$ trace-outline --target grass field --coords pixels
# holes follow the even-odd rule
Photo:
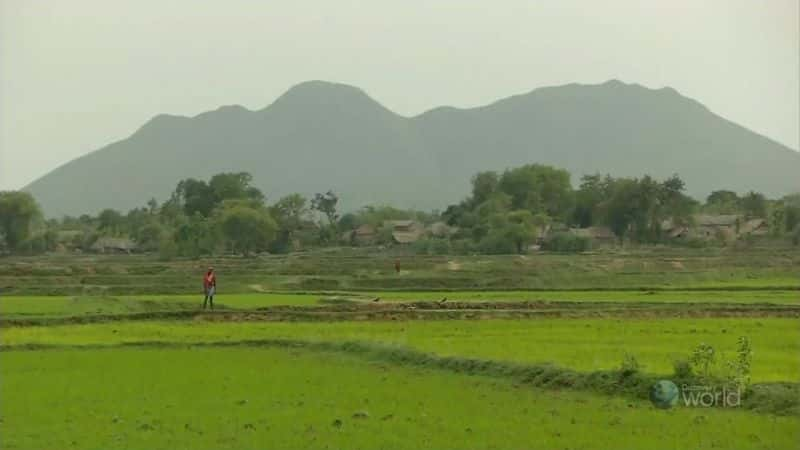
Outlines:
[[[210,265],[215,266],[218,272],[221,292],[250,293],[264,291],[343,291],[404,290],[411,291],[460,290],[552,290],[575,289],[599,290],[642,289],[741,289],[800,290],[800,277],[797,272],[800,261],[800,252],[791,248],[715,249],[681,249],[659,248],[574,255],[544,254],[497,256],[415,256],[354,249],[287,255],[279,255],[248,259],[227,257],[162,262],[146,256],[69,255],[32,258],[7,258],[0,262],[0,288],[5,294],[26,295],[72,295],[192,294],[199,291],[202,271]],[[394,260],[398,260],[402,268],[399,275],[394,273]]]
[[[72,351],[4,352],[0,390],[5,405],[18,405],[13,414],[4,409],[2,448],[390,448],[712,448],[792,448],[800,438],[800,421],[794,417],[773,417],[728,410],[655,409],[648,402],[571,392],[547,391],[525,387],[497,379],[381,365],[334,354],[275,349],[207,348],[187,350],[161,349],[128,349]]]
[[[80,256],[0,259],[0,448],[103,448],[588,448],[797,448],[800,436],[800,255],[790,251],[681,251],[662,249],[608,254],[444,257],[361,254],[324,254],[161,262],[139,256]],[[655,379],[675,379],[673,362],[687,359],[701,342],[716,350],[710,378],[696,377],[688,380],[715,383],[726,378],[740,336],[748,337],[752,346],[751,391],[741,408],[653,407],[646,396]],[[201,312],[196,275],[209,265],[217,266],[221,282],[214,312]],[[633,376],[623,375],[623,360],[639,365]],[[392,273],[394,258],[401,260],[401,274]]]
[[[16,327],[2,330],[2,346],[18,346],[30,344],[53,345],[110,345],[124,343],[160,341],[190,343],[280,338],[331,341],[357,341],[389,343],[446,356],[459,356],[528,363],[550,362],[568,368],[586,371],[618,368],[625,355],[634,355],[647,372],[670,375],[675,359],[686,359],[698,344],[707,343],[732,358],[738,336],[749,336],[755,351],[753,362],[753,381],[800,381],[800,329],[796,320],[768,318],[750,319],[726,319],[665,319],[661,320],[603,319],[440,321],[376,322],[288,323],[131,322],[85,325],[72,325],[37,327]]]
[[[725,290],[613,291],[563,291],[420,291],[398,292],[393,291],[316,293],[264,293],[234,294],[220,293],[216,299],[217,308],[244,309],[244,310],[274,306],[317,306],[336,299],[351,299],[355,301],[369,301],[376,297],[389,302],[434,301],[446,298],[450,301],[481,302],[494,301],[544,301],[644,303],[694,303],[779,304],[800,305],[800,290]],[[23,317],[57,317],[102,314],[124,314],[154,311],[189,310],[199,308],[202,302],[202,295],[181,294],[167,295],[142,294],[136,295],[101,296],[0,296],[0,314],[6,318]]]

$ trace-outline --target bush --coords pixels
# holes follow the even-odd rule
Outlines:
[[[467,255],[476,253],[477,249],[475,243],[470,239],[460,239],[456,240],[451,240],[450,243],[451,250],[451,254]]]
[[[544,243],[543,248],[545,250],[557,252],[583,252],[591,249],[591,240],[586,237],[577,236],[570,233],[557,233]]]
[[[172,259],[176,257],[178,253],[178,246],[171,238],[167,237],[162,239],[159,245],[158,251],[160,260],[167,261]]]
[[[495,233],[491,233],[484,237],[478,244],[478,249],[480,253],[489,254],[517,254],[517,249],[515,243],[506,236]]]
[[[673,362],[673,373],[676,379],[687,379],[692,377],[693,373],[691,364],[686,359],[680,359]]]
[[[750,385],[750,379],[752,359],[752,349],[749,338],[742,336],[737,339],[737,345],[736,358],[731,361],[727,361],[727,365],[729,370],[728,380],[731,385],[737,387],[742,391],[746,391]]]
[[[54,233],[50,232],[36,235],[29,238],[19,244],[17,250],[19,253],[31,255],[44,253],[48,251],[54,251],[56,244]]]
[[[716,361],[716,351],[711,345],[704,343],[700,343],[693,351],[689,361],[694,369],[700,369],[695,371],[701,372],[704,377],[709,377],[711,370]]]
[[[711,247],[715,244],[709,240],[694,237],[683,240],[675,240],[670,242],[671,245],[677,246],[695,249],[699,249]]]
[[[413,251],[417,254],[436,255],[445,255],[451,253],[451,248],[450,241],[446,239],[422,239],[413,243],[412,246]]]
[[[640,369],[640,365],[638,361],[634,355],[626,353],[623,358],[620,369],[620,372],[623,377],[628,377],[638,373]]]

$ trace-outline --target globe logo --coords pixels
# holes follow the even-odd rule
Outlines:
[[[649,397],[654,406],[663,409],[669,409],[677,404],[679,396],[679,390],[675,383],[669,380],[660,380],[651,387]]]

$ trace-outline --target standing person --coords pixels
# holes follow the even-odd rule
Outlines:
[[[394,267],[397,274],[400,274],[400,263],[398,259],[395,259],[394,263]]]
[[[215,294],[216,288],[216,276],[213,267],[210,267],[204,277],[203,283],[205,296],[203,304],[203,309],[205,309],[207,302],[210,304],[210,309],[213,310],[213,298]]]

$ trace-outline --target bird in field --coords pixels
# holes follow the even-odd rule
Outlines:
[[[437,303],[441,304],[445,303],[447,301],[447,297],[444,297]]]
[[[371,301],[374,302],[378,302],[380,301],[380,297],[376,297]]]

